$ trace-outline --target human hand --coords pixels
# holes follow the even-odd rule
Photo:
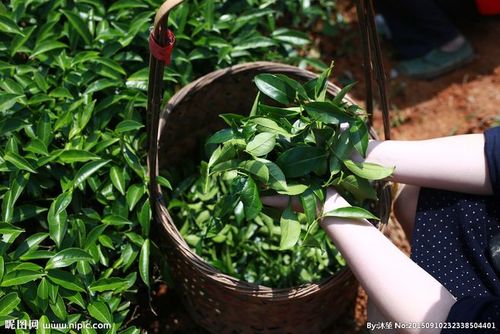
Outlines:
[[[319,208],[318,213],[321,216],[330,211],[340,208],[352,206],[332,187],[327,189],[324,204],[318,203],[317,207]],[[285,195],[274,195],[272,196],[263,196],[261,199],[263,204],[269,206],[281,209],[285,209],[289,205],[291,200],[291,205],[294,210],[298,212],[303,211],[302,205],[297,197],[292,197]]]
[[[331,187],[327,189],[325,200],[325,201],[322,212],[324,214],[339,208],[348,207],[352,206],[332,187]]]

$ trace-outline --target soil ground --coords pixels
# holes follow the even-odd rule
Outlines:
[[[425,139],[456,134],[479,133],[487,128],[500,123],[500,17],[481,17],[458,23],[462,32],[475,48],[476,56],[472,62],[458,70],[431,81],[422,81],[401,77],[390,80],[387,86],[390,100],[391,128],[392,139]],[[361,50],[356,21],[352,18],[343,36],[349,36],[348,43],[318,37],[317,44],[325,63],[335,59],[335,76],[340,84],[354,80],[359,82],[350,94],[362,104],[365,97],[363,75]],[[149,328],[150,333],[208,333],[196,326],[188,316],[174,292],[169,290],[166,285],[159,283],[154,290],[151,305],[158,315],[151,314],[138,320],[144,328]],[[366,333],[366,295],[361,289],[358,298],[341,321],[328,333]],[[392,220],[391,239],[403,249],[409,252],[409,246],[396,222]],[[395,65],[395,61],[389,56],[392,52],[389,43],[382,43],[386,73]],[[380,112],[375,112],[374,125],[379,135],[383,134]],[[352,13],[352,8],[346,8],[346,14]]]

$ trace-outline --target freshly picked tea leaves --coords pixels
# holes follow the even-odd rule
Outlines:
[[[365,156],[368,145],[369,133],[366,123],[367,115],[357,106],[346,103],[343,99],[351,86],[346,87],[333,98],[327,97],[327,81],[331,67],[316,79],[302,84],[287,76],[278,74],[258,74],[254,80],[259,91],[249,115],[224,114],[220,115],[228,127],[213,134],[205,141],[205,157],[194,174],[177,182],[172,182],[174,191],[170,195],[169,208],[176,216],[181,233],[197,253],[222,272],[240,279],[272,287],[289,287],[322,279],[338,271],[346,263],[318,225],[317,212],[323,201],[326,188],[333,186],[355,206],[336,210],[325,215],[352,218],[378,219],[367,208],[368,201],[378,200],[371,181],[389,177],[394,170],[370,163],[352,161],[354,155]],[[291,201],[285,210],[281,211],[263,206],[260,196],[280,194],[298,197],[303,210],[299,213],[292,208]]]

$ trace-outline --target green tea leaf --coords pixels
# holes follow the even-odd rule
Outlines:
[[[258,74],[254,79],[256,85],[261,92],[271,98],[283,104],[288,104],[292,103],[295,97],[296,93],[292,87],[285,81],[273,74]]]
[[[136,154],[133,149],[132,149],[127,145],[126,144],[122,151],[123,155],[123,157],[130,168],[142,179],[144,179],[145,175],[145,170],[141,163],[141,161]]]
[[[69,302],[69,303],[74,304],[79,306],[83,309],[86,309],[87,304],[83,298],[81,293],[73,291],[62,289],[60,292],[61,297]]]
[[[353,82],[341,89],[341,90],[335,97],[332,102],[332,103],[337,105],[341,104],[343,100],[348,93],[357,82]]]
[[[264,163],[268,169],[269,173],[269,185],[272,189],[280,191],[281,190],[286,190],[287,188],[287,184],[286,180],[285,175],[279,166],[275,164],[275,163],[265,159],[260,158],[257,161]]]
[[[62,151],[60,155],[58,156],[58,160],[63,163],[85,162],[89,161],[90,160],[100,160],[100,157],[90,152],[82,150],[70,149],[71,150],[66,150]]]
[[[45,250],[29,250],[29,251],[19,257],[20,260],[25,261],[34,260],[47,259],[51,258],[54,254],[54,252]]]
[[[6,273],[3,278],[2,282],[0,284],[1,287],[5,287],[21,285],[38,279],[46,275],[43,273],[31,270],[26,270],[22,269],[22,270],[11,271]]]
[[[286,176],[290,178],[303,176],[315,170],[320,165],[325,163],[326,159],[326,155],[324,151],[318,147],[308,146],[297,146],[289,149],[279,155],[276,161]]]
[[[283,190],[278,190],[278,193],[283,195],[294,196],[299,195],[305,192],[308,188],[308,186],[303,184],[299,184],[289,183],[285,189]]]
[[[313,80],[314,85],[314,87],[313,85],[314,91],[313,98],[318,101],[322,102],[325,101],[327,91],[328,87],[328,79],[330,75],[333,68],[333,62],[332,64],[329,68],[322,72],[320,76],[314,81]]]
[[[223,129],[218,131],[209,137],[206,142],[206,145],[213,144],[220,144],[228,141],[231,139],[235,138],[236,135],[232,129]]]
[[[16,292],[11,292],[7,294],[0,298],[0,316],[6,316],[8,315],[20,304],[21,300]]]
[[[321,122],[327,124],[333,124],[335,125],[346,122],[353,123],[353,119],[342,111],[342,109],[335,105],[330,102],[311,102],[303,106],[308,115],[313,119]]]
[[[7,33],[15,34],[23,36],[24,35],[15,22],[9,18],[3,15],[0,15],[0,31]]]
[[[21,95],[14,93],[8,93],[0,92],[0,111],[6,111],[10,109],[17,103],[19,99],[23,97],[23,95]]]
[[[113,323],[113,319],[110,311],[108,307],[104,302],[98,301],[94,301],[88,305],[87,309],[90,315],[95,319],[102,323],[108,324],[112,324]]]
[[[357,151],[362,157],[366,157],[366,152],[368,147],[369,139],[369,134],[367,125],[361,120],[357,120],[355,123],[350,126],[349,131],[350,140],[354,145],[354,146]]]
[[[141,2],[143,1],[131,0],[118,0],[120,1],[116,1],[109,7],[108,12],[118,11],[127,9],[138,8],[148,8],[148,4]]]
[[[102,220],[103,223],[105,224],[117,226],[128,225],[132,224],[128,219],[117,215],[106,215]]]
[[[218,147],[212,154],[208,162],[208,166],[209,168],[219,163],[227,161],[233,159],[236,155],[237,153],[233,145],[229,144],[228,143],[224,144]]]
[[[50,117],[48,113],[45,113],[40,119],[38,125],[37,123],[36,134],[38,139],[42,141],[45,145],[47,148],[50,142],[50,138],[52,137],[52,129],[51,124]]]
[[[100,169],[111,161],[112,160],[100,160],[98,161],[94,161],[87,163],[79,169],[79,170],[76,174],[71,184],[74,188],[78,187],[81,184],[88,178],[98,171]]]
[[[252,106],[251,110],[249,114],[251,116],[256,116],[258,114],[258,110],[260,105],[260,92],[258,92],[254,100],[254,102]]]
[[[67,248],[54,255],[47,263],[45,269],[49,269],[65,267],[69,266],[74,263],[78,261],[93,261],[93,257],[89,254],[83,250],[78,248]]]
[[[128,327],[125,331],[119,333],[122,334],[140,334],[141,332],[141,330],[134,326],[130,326],[132,327]]]
[[[29,178],[29,173],[17,173],[13,178],[10,184],[10,189],[5,194],[2,203],[2,220],[7,223],[13,222],[15,213],[15,204],[22,193],[28,182]]]
[[[67,229],[67,214],[66,209],[72,200],[72,192],[68,191],[61,194],[53,201],[50,207],[47,217],[49,228],[49,233],[51,238],[56,244],[58,246],[60,245],[63,239]]]
[[[37,299],[39,307],[44,311],[46,310],[48,306],[49,288],[49,282],[48,284],[46,277],[42,278],[37,288]]]
[[[119,86],[119,84],[115,81],[117,80],[105,79],[99,79],[89,84],[89,85],[85,91],[84,94],[90,94],[111,87]]]
[[[298,100],[302,101],[306,101],[310,100],[308,98],[307,93],[302,85],[298,82],[290,77],[283,74],[275,74],[276,76],[277,77],[285,82],[291,87],[292,87],[295,93],[294,100],[298,99]]]
[[[89,290],[92,291],[96,292],[100,292],[112,290],[120,290],[125,288],[126,289],[128,281],[126,279],[115,277],[111,277],[113,278],[102,278],[96,281],[89,286]]]
[[[297,214],[289,207],[283,212],[280,221],[281,234],[280,245],[280,249],[283,250],[290,249],[296,245],[300,237],[301,230],[301,226],[298,220]]]
[[[256,177],[257,179],[265,184],[269,183],[269,170],[265,163],[262,162],[257,160],[248,160],[240,163],[239,164],[240,168]]]
[[[370,199],[377,200],[377,194],[370,183],[365,179],[359,177],[355,175],[350,175],[343,178],[340,184],[344,189],[353,194],[356,199],[362,201],[366,199]]]
[[[258,114],[262,115],[266,115],[274,119],[287,118],[292,119],[298,117],[301,111],[299,107],[293,107],[283,108],[259,104],[259,109],[258,107],[259,112]]]
[[[46,41],[40,42],[40,43],[36,45],[32,53],[31,54],[31,58],[33,58],[40,55],[48,52],[54,50],[68,47],[67,45],[61,42],[53,40],[48,40]]]
[[[379,220],[379,218],[378,218],[368,211],[362,208],[353,206],[348,206],[350,207],[344,207],[335,209],[327,212],[322,215],[325,217],[337,217],[344,218],[365,219],[374,219]]]
[[[243,119],[246,118],[242,115],[238,114],[225,113],[227,114],[220,114],[219,117],[223,119],[229,126],[238,126]]]
[[[152,215],[151,211],[150,202],[149,201],[145,201],[141,209],[138,213],[138,219],[141,226],[143,236],[144,235],[145,236],[149,235],[151,221]]]
[[[272,46],[276,44],[272,39],[262,36],[255,36],[242,41],[235,46],[233,50],[236,51],[242,51],[251,49],[266,48]]]
[[[351,151],[352,145],[350,141],[350,137],[348,132],[342,132],[335,144],[333,149],[333,153],[330,157],[329,162],[329,169],[331,176],[335,175],[341,171],[342,161],[349,157]]]
[[[123,172],[119,167],[115,166],[114,166],[110,168],[110,177],[111,181],[117,190],[123,195],[125,195],[125,189],[126,185],[125,182],[125,178]]]
[[[313,188],[308,188],[307,190],[300,195],[300,199],[308,224],[312,224],[316,218],[317,208],[317,199]]]
[[[251,177],[248,177],[243,179],[245,179],[243,187],[240,194],[241,200],[243,203],[245,216],[247,220],[252,220],[261,212],[262,208],[262,203],[260,199],[260,195],[256,184]]]
[[[170,183],[167,179],[160,175],[159,174],[156,178],[157,182],[162,186],[168,189],[173,190],[173,189]]]
[[[274,120],[266,118],[261,117],[257,117],[249,120],[249,122],[250,122],[257,125],[258,129],[262,132],[266,132],[273,133],[277,135],[282,135],[286,137],[291,137],[292,135],[286,130],[282,127],[277,124]]]
[[[127,191],[126,197],[128,206],[129,206],[129,210],[131,211],[140,200],[143,196],[145,194],[145,190],[143,185],[139,184],[133,184],[135,185],[131,185]]]
[[[136,131],[144,127],[144,125],[138,122],[131,120],[124,120],[117,125],[115,129],[115,132],[119,133],[123,133],[132,131]]]
[[[37,71],[33,73],[33,77],[37,86],[45,93],[47,93],[50,87],[45,77],[39,72]]]
[[[109,75],[110,71],[123,75],[127,75],[126,71],[119,63],[112,59],[99,57],[99,53],[94,57],[92,57],[93,61],[94,61],[110,70],[109,71],[101,72],[100,73],[104,76]],[[120,76],[111,75],[113,76],[109,78],[116,79],[120,79]]]
[[[34,168],[31,163],[27,161],[24,157],[21,156],[17,153],[9,151],[5,154],[3,158],[7,161],[11,163],[19,169],[21,170],[25,170],[32,173],[37,173],[37,172]]]
[[[42,315],[39,320],[38,322],[38,326],[36,330],[36,334],[51,334],[50,324],[50,320],[49,319],[46,315]]]
[[[266,132],[258,134],[246,145],[246,151],[254,156],[263,156],[267,154],[272,151],[276,143],[275,134]]]
[[[66,271],[58,269],[50,269],[47,274],[48,279],[52,282],[60,286],[69,290],[80,292],[84,292],[85,288],[78,278],[74,275]]]
[[[139,259],[139,272],[142,280],[149,288],[150,286],[149,275],[149,269],[150,247],[150,241],[151,240],[147,239],[144,242],[143,247],[142,245],[140,254]]]
[[[27,251],[36,249],[39,244],[46,239],[49,235],[48,233],[40,232],[32,235],[25,239],[17,248],[14,253],[14,258],[17,258],[26,253]]]
[[[292,30],[285,28],[281,28],[274,31],[271,35],[273,39],[277,40],[297,46],[303,46],[309,44],[310,42],[309,36],[306,33]]]
[[[66,320],[67,318],[67,312],[65,304],[61,296],[58,296],[55,303],[53,303],[49,302],[49,306],[53,313],[55,314],[58,319],[62,320]]]
[[[0,223],[0,233],[5,234],[16,233],[20,233],[24,232],[24,230],[18,227],[8,223]]]
[[[35,153],[41,155],[47,156],[48,154],[48,150],[45,144],[40,140],[36,138],[35,138],[31,140],[31,142],[23,149],[26,151]]]
[[[86,23],[76,14],[66,10],[61,10],[61,11],[67,18],[72,28],[76,30],[77,32],[82,38],[86,44],[91,44],[92,42],[92,36],[90,32],[87,27]]]
[[[351,160],[344,160],[345,166],[353,173],[360,177],[370,180],[378,180],[383,179],[389,176],[394,172],[394,168],[388,168],[377,164],[366,162],[355,162]]]

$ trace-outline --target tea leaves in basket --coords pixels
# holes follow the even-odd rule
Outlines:
[[[238,278],[273,287],[286,287],[319,280],[332,274],[344,265],[318,225],[317,213],[322,204],[326,188],[333,185],[357,207],[334,210],[323,215],[347,218],[364,218],[378,220],[376,216],[365,209],[368,200],[377,200],[371,181],[389,177],[393,170],[375,164],[353,162],[353,153],[365,154],[368,138],[365,114],[356,106],[348,106],[342,99],[325,95],[330,67],[316,79],[303,84],[280,74],[257,74],[255,83],[260,92],[247,116],[232,114],[219,115],[231,127],[220,130],[209,137],[205,144],[206,162],[201,162],[198,174],[183,181],[174,181],[173,190],[183,185],[183,190],[171,192],[169,210],[175,213],[183,235],[196,252],[221,271]],[[295,211],[290,204],[283,212],[262,205],[261,195],[284,194],[298,197],[302,207],[300,212]],[[348,91],[348,87],[339,93],[343,98]]]

